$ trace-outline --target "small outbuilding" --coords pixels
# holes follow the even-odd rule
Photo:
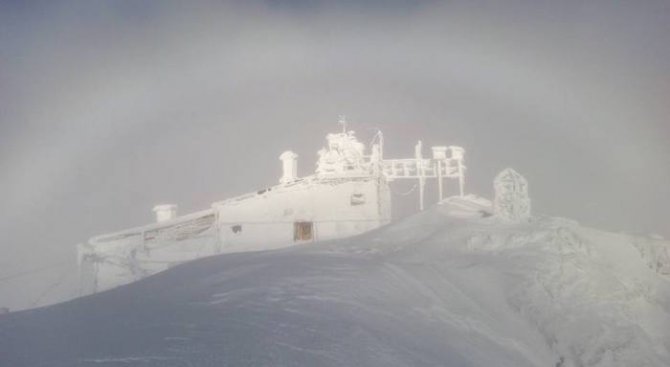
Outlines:
[[[529,220],[531,213],[531,203],[528,188],[528,182],[523,176],[513,169],[507,168],[501,172],[495,177],[494,184],[495,197],[494,200],[494,214],[499,218],[505,221],[512,222],[523,222]]]

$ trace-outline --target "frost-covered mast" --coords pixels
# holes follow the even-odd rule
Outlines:
[[[463,163],[465,150],[457,146],[432,146],[432,158],[423,158],[423,145],[421,141],[416,144],[413,158],[393,159],[384,159],[384,140],[382,132],[378,131],[373,140],[370,156],[365,155],[365,146],[357,140],[353,131],[348,131],[346,117],[340,114],[338,122],[342,127],[342,133],[327,135],[328,146],[319,152],[319,160],[317,164],[317,177],[328,177],[339,176],[350,177],[360,175],[365,176],[369,175],[382,176],[388,181],[399,179],[411,179],[418,180],[419,196],[419,207],[423,211],[425,199],[425,186],[428,179],[437,179],[439,200],[443,199],[445,190],[444,179],[458,179],[458,191],[460,196],[464,196],[464,183],[465,166]]]
[[[346,115],[339,115],[338,118],[338,122],[341,126],[342,124],[342,133],[345,134],[346,134],[347,130],[346,131],[347,126]]]

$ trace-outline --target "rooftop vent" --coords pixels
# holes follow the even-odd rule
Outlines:
[[[171,204],[164,204],[162,205],[158,205],[153,208],[153,212],[155,213],[156,217],[156,221],[160,223],[161,222],[168,221],[177,218],[177,205]]]
[[[297,159],[298,155],[291,151],[286,151],[281,154],[279,158],[282,162],[283,174],[280,179],[280,183],[288,183],[297,180]]]

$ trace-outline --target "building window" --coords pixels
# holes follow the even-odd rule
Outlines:
[[[363,193],[354,193],[351,195],[350,202],[350,203],[352,206],[361,205],[365,204],[365,197]]]
[[[307,241],[313,239],[313,222],[294,222],[294,241]]]

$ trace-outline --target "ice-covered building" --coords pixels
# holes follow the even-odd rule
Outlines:
[[[299,177],[297,173],[298,155],[288,150],[280,155],[283,172],[278,184],[261,190],[213,203],[209,209],[181,216],[177,215],[177,205],[159,205],[154,208],[156,223],[114,233],[94,237],[77,248],[83,294],[92,293],[137,280],[186,261],[216,254],[273,249],[323,240],[347,237],[363,233],[389,223],[391,218],[391,200],[389,182],[398,179],[418,179],[421,209],[423,205],[424,186],[427,179],[437,179],[440,199],[443,195],[443,181],[448,178],[456,179],[462,196],[464,181],[464,149],[454,146],[432,147],[433,158],[422,158],[421,141],[416,145],[414,157],[405,159],[385,159],[383,155],[383,135],[379,131],[370,146],[366,146],[357,139],[354,132],[346,130],[346,123],[341,121],[343,127],[340,133],[327,134],[327,145],[318,152],[316,170],[311,176]]]

